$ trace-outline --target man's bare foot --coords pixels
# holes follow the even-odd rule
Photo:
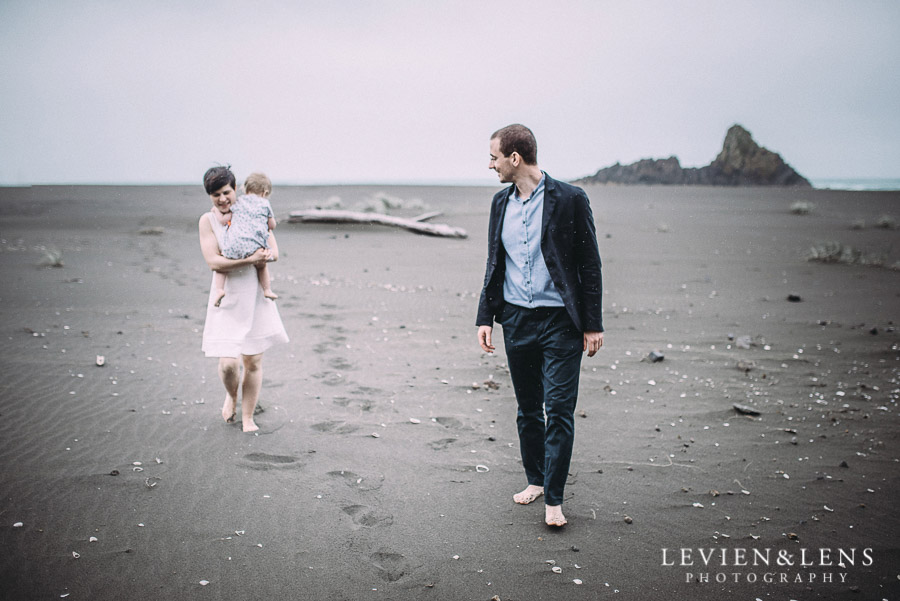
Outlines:
[[[545,523],[549,526],[561,527],[567,524],[567,521],[561,510],[561,505],[553,506],[545,505]]]
[[[216,293],[216,298],[214,304],[215,307],[219,307],[221,303],[225,296],[225,291],[223,290],[217,290]]]
[[[276,300],[278,297],[278,295],[274,293],[271,289],[264,289],[263,292],[265,298],[272,300]]]
[[[532,485],[528,485],[524,490],[514,495],[513,498],[516,503],[526,505],[531,503],[543,495],[543,487]]]
[[[232,398],[230,395],[226,394],[226,398],[222,410],[222,416],[226,423],[232,423],[235,421],[236,411],[236,399]]]
[[[247,433],[250,432],[254,432],[259,430],[259,428],[251,417],[250,419],[243,419],[242,422],[243,432]]]

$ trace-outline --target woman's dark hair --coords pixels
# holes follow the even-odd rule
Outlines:
[[[236,179],[229,166],[218,166],[208,169],[203,178],[203,183],[207,194],[211,194],[225,186],[230,184],[233,189],[236,189]]]
[[[491,139],[499,139],[499,148],[504,157],[510,156],[513,152],[517,152],[521,156],[524,163],[528,165],[537,165],[537,145],[535,137],[532,131],[526,126],[519,124],[513,124],[498,130],[492,134]]]

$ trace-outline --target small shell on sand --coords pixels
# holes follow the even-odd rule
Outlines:
[[[96,365],[101,367],[105,365],[105,357],[101,355],[97,355],[96,358]]]

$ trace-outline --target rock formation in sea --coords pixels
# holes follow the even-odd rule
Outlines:
[[[727,186],[784,186],[811,187],[810,182],[786,163],[779,154],[770,151],[756,143],[749,132],[740,125],[734,124],[728,131],[721,151],[713,162],[702,168],[683,168],[675,155],[665,159],[644,159],[628,165],[617,164],[599,170],[596,174],[577,180],[578,184],[616,183],[621,184],[702,185]]]

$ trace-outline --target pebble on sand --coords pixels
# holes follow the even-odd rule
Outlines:
[[[760,411],[756,410],[755,408],[737,403],[733,403],[733,408],[738,412],[742,414],[756,416],[760,415]]]

